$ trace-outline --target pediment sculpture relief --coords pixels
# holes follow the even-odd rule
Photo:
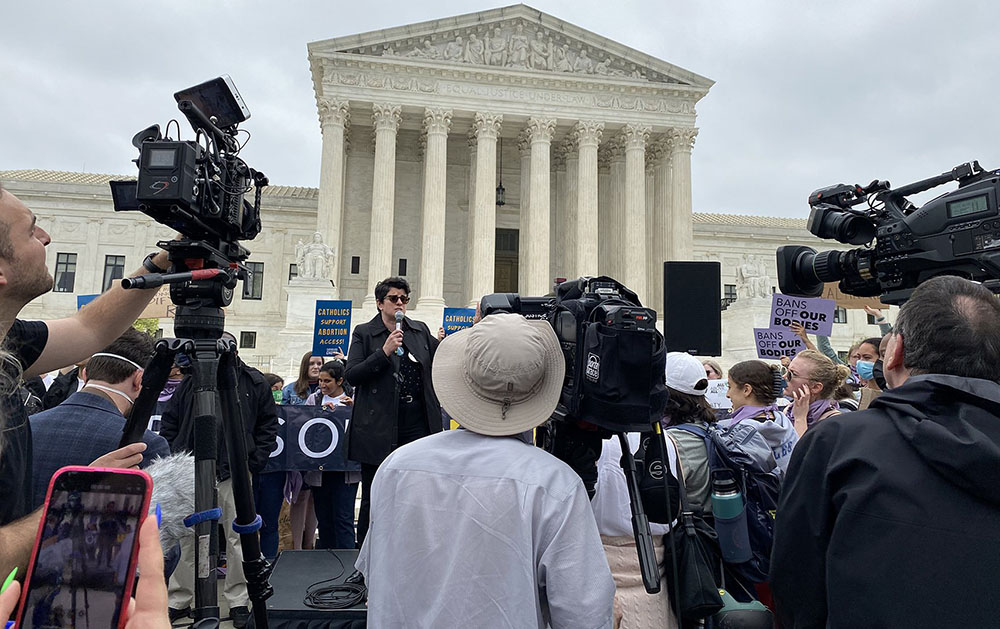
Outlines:
[[[650,74],[633,63],[606,55],[590,56],[593,48],[544,29],[531,30],[532,25],[519,22],[484,28],[479,33],[473,32],[442,40],[425,38],[417,44],[399,42],[384,45],[381,52],[382,56],[397,56],[405,58],[437,60],[477,65],[639,79],[663,82],[675,82],[665,76]],[[370,54],[368,50],[355,49],[348,52]]]

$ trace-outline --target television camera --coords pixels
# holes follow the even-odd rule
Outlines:
[[[884,304],[902,304],[922,281],[938,275],[955,275],[982,282],[996,291],[1000,286],[1000,213],[997,196],[1000,191],[1000,171],[986,171],[976,161],[960,165],[940,175],[893,189],[888,181],[876,180],[867,186],[838,184],[817,190],[808,197],[811,210],[807,227],[816,236],[862,247],[849,250],[829,250],[820,252],[803,245],[788,245],[777,248],[777,265],[780,289],[783,294],[813,297],[821,294],[824,283],[838,281],[841,292],[856,296],[878,296]],[[917,207],[905,198],[953,181],[958,182],[958,188]],[[854,208],[867,202],[867,209]]]

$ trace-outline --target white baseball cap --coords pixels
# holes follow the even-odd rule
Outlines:
[[[708,382],[703,364],[695,357],[683,352],[669,352],[666,358],[665,374],[667,387],[683,393],[699,396],[704,396],[708,388]]]

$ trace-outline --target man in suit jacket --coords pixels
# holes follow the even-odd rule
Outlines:
[[[147,334],[131,328],[99,353],[95,354],[88,366],[88,379],[82,388],[56,407],[30,416],[33,450],[32,479],[32,509],[42,505],[51,478],[59,468],[69,465],[88,465],[97,458],[117,448],[126,419],[141,388],[143,367],[153,353],[153,341]],[[169,447],[163,438],[147,430],[142,439],[148,445],[140,467],[145,467],[155,458],[169,455]]]
[[[355,388],[353,414],[348,430],[348,458],[362,465],[362,495],[357,528],[357,547],[361,547],[368,529],[370,509],[370,490],[378,466],[397,447],[441,430],[441,410],[431,381],[431,365],[438,341],[425,324],[405,317],[410,290],[408,282],[401,277],[390,277],[378,283],[374,291],[379,313],[368,322],[357,326],[353,333],[346,366],[346,378]],[[404,314],[400,330],[396,330],[396,312]]]

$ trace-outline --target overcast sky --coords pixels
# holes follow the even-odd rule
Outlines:
[[[694,211],[807,216],[806,196],[815,188],[836,183],[866,183],[878,177],[899,185],[934,175],[974,158],[989,168],[1000,168],[998,2],[909,0],[896,2],[856,1],[648,0],[534,0],[532,7],[714,80],[716,84],[698,106],[699,137],[693,155]],[[243,155],[251,165],[267,173],[272,184],[318,186],[321,139],[306,52],[308,42],[488,9],[506,4],[458,0],[332,2],[310,1],[103,0],[99,2],[6,2],[0,48],[0,170],[27,168],[133,174],[131,136],[145,126],[178,117],[172,93],[222,73],[232,75],[253,115],[244,125],[254,136]]]

